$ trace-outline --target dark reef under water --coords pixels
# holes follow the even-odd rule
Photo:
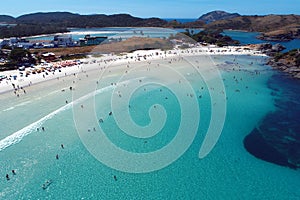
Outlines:
[[[300,80],[291,78],[281,73],[278,73],[269,80],[268,85],[273,91],[272,94],[274,96],[275,100],[276,111],[269,113],[251,133],[244,138],[244,146],[248,152],[258,158],[278,165],[285,166],[295,169],[300,168]]]

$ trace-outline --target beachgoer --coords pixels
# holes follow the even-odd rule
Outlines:
[[[13,176],[14,175],[16,175],[16,173],[14,169],[12,171]]]
[[[58,161],[59,157],[58,154],[56,154],[56,158]]]

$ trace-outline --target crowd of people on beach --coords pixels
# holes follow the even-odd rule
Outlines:
[[[58,79],[58,81],[60,77],[70,76],[74,76],[76,79],[76,74],[81,72],[85,72],[89,70],[93,70],[96,65],[96,69],[103,70],[112,63],[124,63],[126,68],[130,68],[130,63],[145,61],[150,65],[152,59],[164,59],[169,58],[169,64],[180,61],[184,58],[177,56],[182,55],[196,55],[198,54],[203,55],[203,52],[210,53],[207,55],[217,55],[220,53],[227,53],[229,56],[237,52],[236,49],[210,49],[204,50],[200,48],[196,48],[194,49],[179,50],[161,51],[157,50],[153,51],[145,51],[128,54],[122,56],[108,55],[98,58],[92,58],[84,60],[80,62],[69,62],[69,65],[63,66],[65,70],[61,70],[63,69],[57,65],[53,64],[53,67],[49,69],[52,73],[51,79]],[[0,82],[3,88],[3,84],[9,85],[10,83],[14,94],[18,97],[22,94],[27,95],[26,87],[30,87],[33,83],[37,83],[40,82],[51,74],[47,74],[45,71],[41,71],[43,78],[34,79],[30,76],[39,76],[39,74],[31,74],[23,79],[29,78],[27,81],[18,82],[19,78],[15,80],[10,76]],[[238,64],[234,59],[234,66],[231,70],[241,70]],[[233,75],[233,79],[237,84],[244,80]],[[45,189],[53,182],[48,179],[48,182],[44,183],[42,187]],[[258,52],[244,51],[243,54],[258,54]],[[41,127],[36,129],[38,130],[46,131],[45,127]],[[56,154],[54,159],[59,160],[60,159],[60,155]],[[16,171],[14,168],[11,172],[13,176],[16,175]],[[7,182],[11,179],[10,175],[6,174]],[[98,123],[104,123],[104,119],[100,118]],[[65,149],[64,144],[60,144],[60,149]],[[87,130],[91,133],[91,130],[96,131],[95,127]],[[116,182],[117,180],[116,174],[112,177]],[[112,116],[113,114],[111,110],[108,114],[108,116]],[[187,94],[187,96],[194,97],[194,94]],[[198,98],[201,99],[203,95],[198,95]],[[236,89],[235,92],[240,92],[240,89]],[[1,92],[10,90],[6,88],[5,89]],[[82,103],[81,108],[84,109],[84,105]],[[121,92],[118,97],[122,98]],[[66,104],[70,103],[66,99]],[[70,90],[74,89],[71,85]],[[256,75],[259,75],[259,72],[256,72]],[[163,97],[167,100],[169,97]],[[182,80],[178,80],[180,84]],[[205,88],[201,87],[201,91]],[[86,74],[87,79],[89,74]],[[117,83],[112,83],[113,86]],[[209,89],[214,90],[214,87]],[[224,91],[220,91],[222,93],[224,94]],[[156,65],[159,67],[159,64]],[[95,83],[98,84],[98,81]],[[248,89],[248,86],[245,87]]]
[[[154,59],[158,59],[170,57],[174,57],[180,55],[184,56],[197,55],[259,55],[260,52],[243,47],[218,47],[212,46],[204,47],[200,47],[202,46],[185,49],[176,49],[164,51],[160,50],[142,51],[136,51],[136,52],[119,55],[109,54],[105,54],[100,57],[96,58],[91,57],[86,59],[79,60],[75,60],[56,62],[52,62],[41,65],[34,68],[26,68],[25,71],[17,71],[19,70],[12,71],[2,72],[5,78],[1,78],[0,83],[0,93],[5,92],[10,90],[14,90],[16,96],[20,96],[19,91],[20,87],[24,88],[43,81],[53,79],[80,72],[79,68],[83,66],[87,68],[87,69],[95,67],[90,65],[97,63],[101,63],[106,64],[114,62],[126,62],[130,60],[130,62],[136,62],[149,60]],[[25,93],[23,89],[20,91]]]

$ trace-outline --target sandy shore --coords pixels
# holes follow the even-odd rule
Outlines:
[[[6,76],[7,78],[0,81],[0,94],[11,91],[18,95],[18,92],[26,92],[26,88],[34,84],[67,76],[74,75],[82,71],[86,71],[98,69],[102,66],[112,63],[114,64],[110,66],[125,64],[129,62],[140,62],[161,59],[170,58],[180,56],[215,55],[245,55],[266,56],[258,51],[252,50],[246,46],[242,46],[235,47],[231,46],[227,47],[218,47],[210,45],[211,46],[202,46],[192,47],[184,50],[175,48],[172,50],[165,51],[157,50],[142,50],[136,51],[132,53],[125,53],[121,55],[116,55],[106,54],[99,57],[90,57],[85,59],[81,59],[80,62],[75,62],[70,66],[60,67],[56,67],[62,63],[49,63],[47,70],[43,70],[43,72],[32,74],[34,73],[27,71],[30,70],[36,70],[40,68],[46,68],[45,66],[36,66],[35,69],[27,69],[24,71],[14,70],[10,71],[0,72],[0,75]],[[26,71],[29,75],[25,77]]]

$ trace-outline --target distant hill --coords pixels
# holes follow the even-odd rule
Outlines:
[[[246,16],[242,16],[236,13],[228,13],[224,11],[213,11],[201,16],[199,19],[193,22],[181,23],[175,20],[169,22],[165,20],[157,18],[147,18],[147,19],[135,17],[128,14],[121,14],[107,15],[101,14],[87,15],[83,15],[66,12],[59,12],[37,13],[27,14],[16,18],[5,15],[0,15],[0,23],[5,24],[13,23],[18,25],[13,27],[0,26],[0,38],[18,36],[26,36],[62,32],[67,32],[69,28],[73,27],[80,28],[103,27],[155,27],[178,28],[196,28],[217,29],[224,30],[229,29],[260,32],[263,33],[260,37],[267,40],[276,40],[287,41],[296,38],[300,38],[300,15],[286,15]]]
[[[41,13],[35,13],[23,15],[19,17],[16,18],[17,22],[21,24],[40,24],[59,23],[63,23],[72,20],[76,20],[80,15],[67,12],[55,12],[43,13],[39,12]]]
[[[241,30],[255,32],[259,32],[263,33],[260,39],[283,41],[292,40],[290,39],[300,38],[300,15],[272,15],[260,16],[254,15],[256,16],[241,16],[229,19],[215,21],[211,23],[206,25],[206,28],[213,29],[226,29]]]
[[[48,13],[39,13],[29,14],[21,16],[16,19],[18,23],[25,24],[55,24],[60,26],[69,27],[77,27],[81,28],[90,27],[139,27],[143,26],[147,27],[152,26],[157,26],[161,27],[167,24],[167,21],[161,19],[155,18],[141,19],[143,18],[134,17],[128,14],[124,14],[106,15],[102,14],[88,15],[83,15],[75,14],[67,12],[52,12]]]
[[[241,16],[230,19],[216,21],[211,23],[206,26],[209,28],[234,29],[249,31],[264,32],[274,31],[277,30],[284,29],[288,27],[300,27],[300,16],[298,15],[272,15],[260,16],[254,15],[256,16]]]
[[[210,12],[201,16],[198,20],[199,21],[203,21],[208,24],[209,23],[220,20],[229,19],[234,18],[240,16],[240,14],[236,13],[230,13],[223,11],[214,11]]]
[[[0,25],[1,23],[4,24],[2,23],[7,24],[11,24],[16,22],[16,19],[13,17],[6,15],[0,15]]]
[[[145,19],[131,16],[127,14],[103,15],[105,14],[83,15],[66,12],[50,12],[48,13],[35,13],[23,15],[19,17],[15,18],[7,16],[0,16],[4,23],[11,23],[13,22],[17,24],[17,26],[11,27],[0,27],[0,38],[11,37],[17,36],[17,37],[38,35],[43,34],[48,34],[60,32],[68,32],[68,28],[76,27],[77,28],[105,27],[167,27],[168,23],[167,21],[157,18],[149,18]]]

